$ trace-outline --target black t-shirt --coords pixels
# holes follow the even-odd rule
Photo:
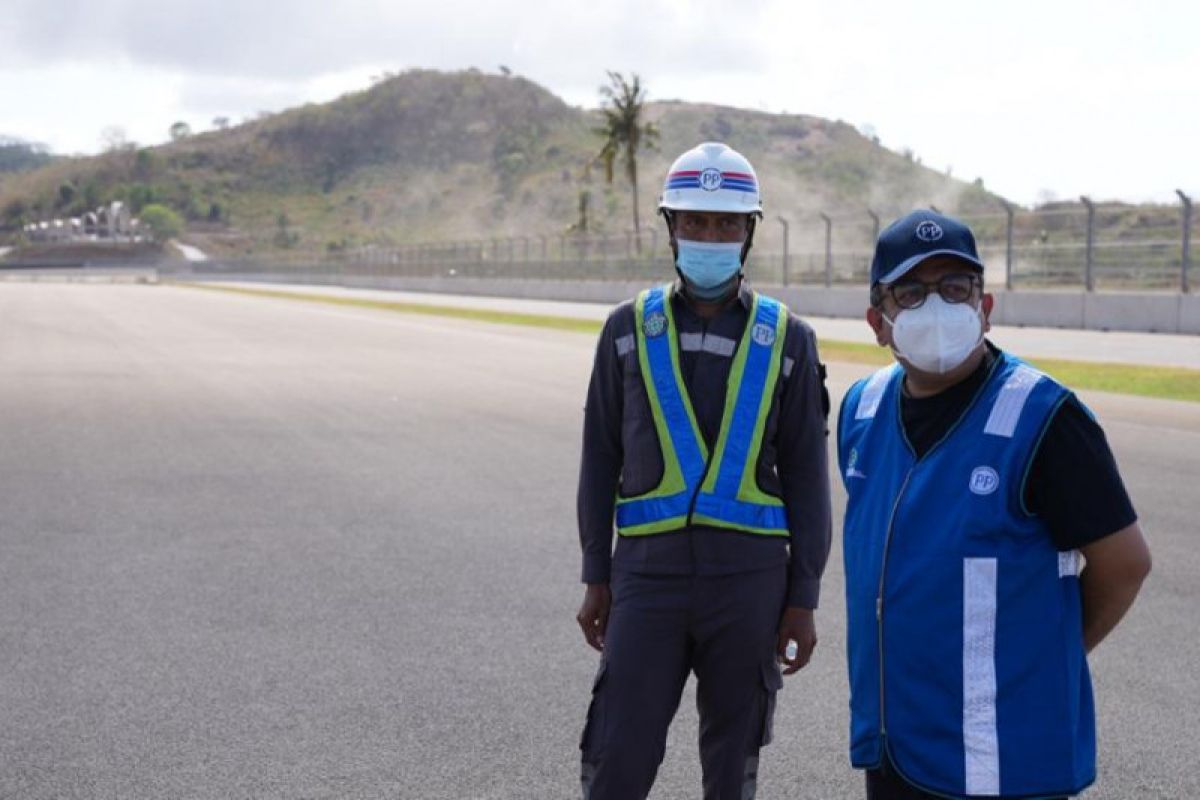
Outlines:
[[[1035,453],[1024,495],[1026,508],[1046,522],[1055,545],[1061,551],[1076,549],[1125,528],[1137,519],[1103,431],[1072,393],[1055,413]],[[999,351],[988,341],[988,352],[980,366],[966,379],[939,394],[924,398],[913,398],[901,393],[901,414],[906,435],[917,456],[921,457],[938,442],[961,415],[987,377]]]

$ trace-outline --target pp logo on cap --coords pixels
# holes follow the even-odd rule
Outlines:
[[[715,191],[720,189],[723,183],[723,178],[722,173],[718,169],[710,167],[703,170],[700,174],[699,179],[700,187],[706,191]]]
[[[917,238],[925,242],[934,242],[941,239],[944,234],[943,229],[935,221],[927,220],[920,223],[915,230],[915,234]]]

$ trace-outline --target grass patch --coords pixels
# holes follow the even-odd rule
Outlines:
[[[1082,389],[1177,400],[1200,403],[1200,371],[1184,368],[1044,359],[1030,360],[1037,367],[1072,389]]]
[[[1031,363],[1073,389],[1100,391],[1200,403],[1200,370],[1183,368],[1045,359],[1030,359]],[[175,285],[239,294],[461,319],[500,324],[531,326],[574,332],[595,334],[603,327],[600,321],[554,316],[377,300],[329,295],[307,294],[278,290],[182,283]],[[872,344],[820,339],[818,345],[822,360],[883,366],[892,362],[890,351]]]
[[[584,333],[595,333],[601,331],[602,323],[594,320],[478,309],[365,299],[360,298],[300,293],[285,291],[209,285],[192,283],[182,283],[177,285],[206,290],[310,302],[331,305],[347,306],[442,317],[449,317],[491,323],[540,327]]]

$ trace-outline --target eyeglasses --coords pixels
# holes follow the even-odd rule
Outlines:
[[[886,287],[886,290],[901,309],[912,309],[922,306],[930,292],[933,288],[946,303],[957,304],[970,300],[976,287],[982,287],[982,281],[978,276],[962,273],[951,273],[943,276],[935,282],[924,282],[911,279],[898,281]]]

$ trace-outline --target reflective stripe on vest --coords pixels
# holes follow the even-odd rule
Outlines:
[[[777,301],[755,293],[749,320],[735,355],[727,383],[726,400],[716,447],[711,460],[682,378],[676,329],[670,302],[672,284],[641,292],[635,307],[636,335],[639,362],[663,457],[663,476],[658,486],[645,494],[617,500],[616,523],[621,535],[644,535],[682,529],[691,522],[764,535],[788,535],[783,501],[762,491],[757,484],[756,468],[776,382],[780,374],[787,310]]]

